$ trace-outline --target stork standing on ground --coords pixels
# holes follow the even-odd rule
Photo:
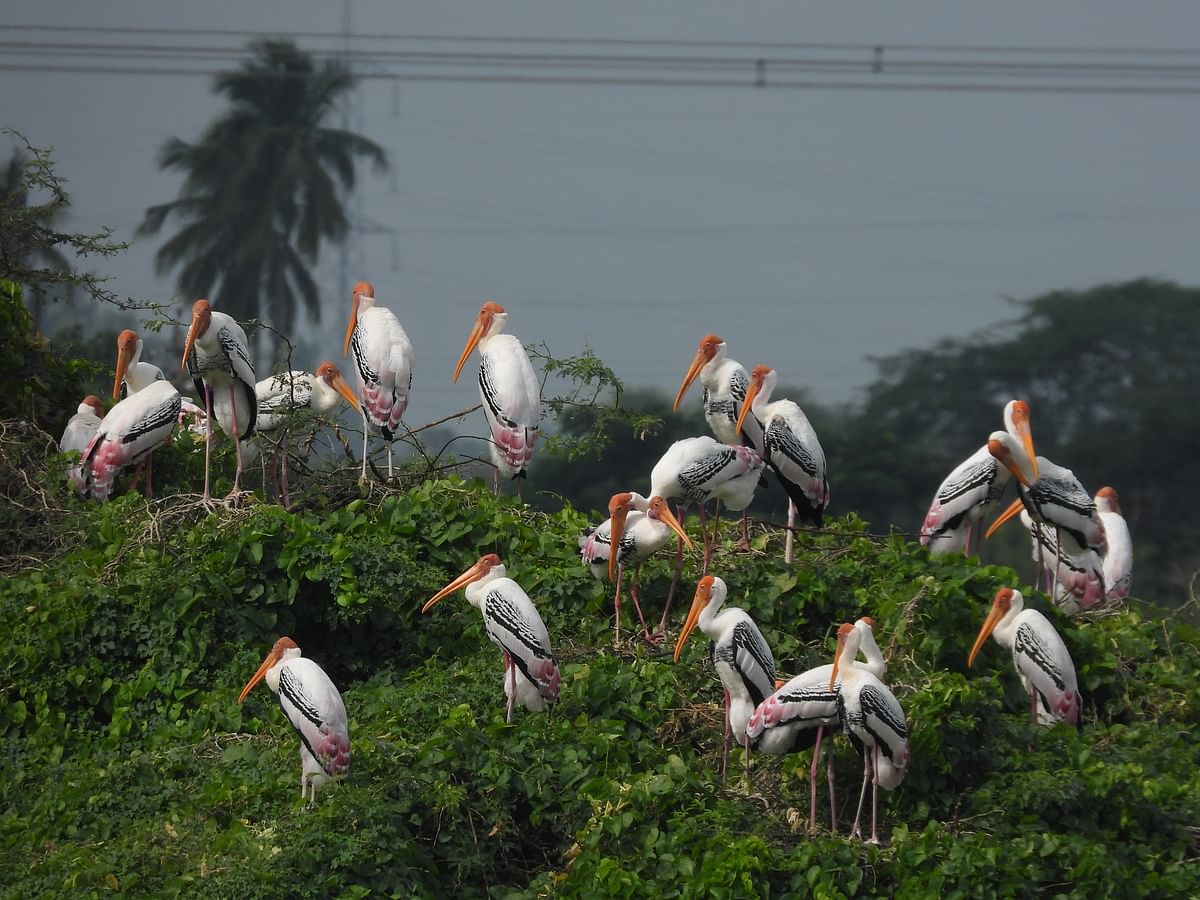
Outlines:
[[[614,647],[620,644],[620,599],[624,570],[631,565],[635,567],[630,591],[646,640],[654,644],[657,638],[648,631],[640,605],[638,582],[642,563],[652,555],[668,545],[673,535],[679,537],[689,549],[693,546],[682,526],[671,512],[665,499],[657,496],[649,499],[635,492],[624,492],[613,495],[609,503],[610,519],[585,532],[580,541],[582,559],[596,578],[606,577],[616,585],[614,600]]]
[[[821,525],[822,515],[830,500],[825,455],[815,432],[801,407],[792,401],[783,399],[772,402],[771,397],[777,383],[777,372],[768,366],[758,365],[752,371],[746,396],[739,414],[736,427],[741,430],[750,412],[761,422],[763,458],[775,474],[789,497],[787,532],[785,540],[785,562],[789,564],[793,561],[794,529],[797,517],[817,527]]]
[[[1023,687],[1030,696],[1031,723],[1049,725],[1061,721],[1073,726],[1080,723],[1082,701],[1072,660],[1064,642],[1051,623],[1037,610],[1024,608],[1021,592],[1008,588],[999,588],[990,611],[970,652],[968,666],[972,666],[980,650],[990,634],[1001,646],[1010,650]]]
[[[499,303],[489,301],[484,303],[454,371],[453,380],[455,384],[471,352],[478,346],[481,359],[478,379],[480,398],[491,433],[490,454],[495,471],[493,492],[499,494],[500,479],[525,478],[536,444],[541,415],[540,385],[521,341],[513,335],[503,333],[509,315]]]
[[[920,542],[934,553],[970,552],[971,537],[979,524],[1003,494],[1011,474],[990,452],[986,443],[952,470],[938,487],[921,529]],[[1028,403],[1022,400],[1011,400],[1006,404],[1003,414],[1006,431],[1025,448],[1030,457],[1034,458]]]
[[[733,607],[722,610],[727,594],[727,586],[720,577],[706,575],[699,580],[691,608],[679,636],[674,653],[674,661],[678,661],[686,640],[697,625],[712,640],[711,659],[724,688],[725,722],[721,773],[723,782],[727,780],[728,755],[732,735],[743,746],[745,771],[748,778],[750,759],[750,739],[747,733],[747,724],[755,708],[774,690],[775,662],[769,646],[752,618],[742,609]]]
[[[833,668],[832,663],[806,670],[780,686],[755,709],[747,726],[747,734],[761,752],[777,755],[798,752],[814,746],[810,772],[810,835],[816,835],[816,781],[823,737],[828,733],[831,737],[842,729],[839,711],[840,680],[830,688],[829,683]],[[863,668],[881,680],[885,671],[885,661],[874,638],[873,621],[870,617],[861,617],[854,624],[860,635],[860,649],[867,661],[854,660],[854,665]],[[837,833],[837,820],[832,751],[826,750],[826,771],[830,802],[831,832]]]
[[[210,465],[213,436],[212,422],[215,415],[222,428],[233,438],[237,457],[237,467],[230,497],[238,494],[241,474],[244,466],[241,443],[253,435],[257,418],[256,380],[247,337],[241,326],[229,315],[213,310],[207,299],[198,299],[194,304],[191,324],[188,331],[181,365],[190,373],[197,391],[205,400],[206,433],[204,500],[210,499]]]
[[[504,660],[504,688],[507,698],[506,721],[511,722],[515,702],[532,711],[540,711],[557,701],[560,693],[561,676],[546,627],[535,606],[520,586],[508,576],[499,556],[493,553],[481,557],[474,565],[435,594],[421,609],[424,614],[442,599],[463,587],[468,601],[480,610],[489,639],[501,648]]]
[[[330,780],[344,776],[349,770],[351,753],[346,710],[340,694],[328,676],[318,664],[301,656],[301,650],[291,638],[286,636],[278,639],[254,675],[241,691],[237,702],[241,704],[254,686],[265,679],[271,691],[277,695],[280,707],[301,740],[300,754],[302,766],[301,799],[308,797],[308,806],[315,805],[318,788]]]
[[[344,357],[353,349],[354,364],[357,371],[364,430],[362,478],[366,478],[368,444],[371,426],[377,428],[388,444],[388,479],[393,477],[392,443],[410,399],[413,362],[413,347],[398,319],[391,310],[375,304],[375,290],[372,284],[360,281],[353,287],[352,308],[345,338]]]

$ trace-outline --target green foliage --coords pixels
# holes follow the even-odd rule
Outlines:
[[[720,691],[698,634],[679,661],[643,645],[612,651],[608,591],[579,563],[575,538],[587,519],[569,508],[545,515],[490,496],[481,484],[450,479],[338,507],[295,512],[259,505],[215,515],[181,503],[163,508],[150,529],[145,502],[134,495],[83,509],[88,537],[52,567],[28,570],[0,587],[0,614],[9,625],[10,651],[0,661],[0,729],[8,749],[0,775],[0,850],[10,862],[9,890],[19,895],[405,896],[1017,896],[1036,891],[1061,895],[1186,896],[1197,893],[1195,810],[1199,807],[1200,634],[1188,625],[1127,612],[1078,625],[1047,609],[1071,649],[1087,696],[1084,730],[1032,728],[1009,656],[991,643],[969,671],[965,657],[996,586],[1015,583],[1011,571],[960,558],[935,558],[897,538],[873,538],[853,516],[821,534],[801,534],[794,567],[781,563],[776,541],[749,554],[719,546],[713,566],[763,627],[785,674],[829,660],[831,623],[870,612],[911,725],[913,764],[902,787],[882,797],[885,847],[868,849],[837,835],[807,839],[807,758],[753,756],[753,786],[719,783]],[[563,672],[562,697],[550,714],[518,713],[506,726],[499,655],[460,593],[422,617],[421,603],[484,552],[495,550],[538,605],[552,632]],[[351,716],[352,773],[306,811],[298,799],[297,742],[265,686],[237,705],[235,696],[276,636],[290,633],[340,686]],[[861,763],[840,740],[836,759],[843,821],[852,815]],[[653,613],[665,591],[669,558],[647,564],[642,596]]]

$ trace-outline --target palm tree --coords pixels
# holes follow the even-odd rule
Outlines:
[[[74,290],[69,280],[72,268],[69,260],[56,246],[63,237],[55,232],[55,225],[66,205],[65,198],[55,194],[49,202],[31,206],[29,200],[31,181],[39,186],[31,175],[31,159],[17,148],[0,174],[0,262],[0,277],[9,278],[24,284],[27,290],[30,313],[38,330],[42,325],[42,314],[53,284],[59,284],[63,293],[70,299]]]
[[[282,333],[291,332],[299,304],[317,321],[321,312],[318,289],[310,272],[324,240],[342,242],[350,229],[342,194],[355,186],[358,161],[366,159],[382,172],[387,164],[384,148],[359,134],[325,125],[340,98],[357,83],[347,66],[334,60],[319,63],[289,41],[271,40],[252,42],[253,58],[236,70],[217,76],[213,91],[228,98],[232,107],[211,123],[196,144],[171,137],[160,150],[160,168],[181,170],[186,176],[177,200],[149,208],[137,234],[154,235],[173,216],[182,226],[156,253],[156,266],[161,274],[179,267],[178,288],[190,300],[204,295],[239,320],[260,318]],[[256,334],[261,351],[262,330]]]

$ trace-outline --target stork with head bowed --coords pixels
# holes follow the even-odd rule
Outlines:
[[[648,499],[635,491],[614,494],[609,503],[610,518],[584,533],[580,541],[582,559],[596,578],[607,577],[616,584],[614,600],[614,647],[620,644],[620,601],[623,576],[626,567],[634,565],[634,573],[630,591],[646,640],[652,643],[661,642],[662,634],[650,634],[640,607],[638,586],[641,564],[652,555],[668,545],[673,535],[678,536],[690,550],[692,544],[682,526],[671,512],[665,499],[657,496]]]
[[[301,655],[301,650],[291,638],[285,636],[278,639],[254,675],[242,690],[238,698],[240,705],[258,681],[265,680],[301,741],[300,754],[302,766],[301,799],[309,798],[309,806],[315,805],[317,789],[330,780],[344,776],[349,770],[351,753],[346,710],[340,694],[328,676],[318,664]]]
[[[755,622],[744,610],[734,607],[721,610],[727,596],[727,586],[721,577],[706,575],[698,583],[692,605],[675,647],[674,659],[677,663],[687,638],[697,626],[711,639],[711,660],[724,687],[725,723],[722,762],[722,780],[727,780],[728,754],[732,735],[743,746],[745,771],[749,776],[750,739],[747,733],[748,722],[754,710],[774,690],[775,664],[771,650]]]
[[[444,598],[463,587],[468,601],[481,612],[489,639],[501,648],[504,661],[504,688],[507,698],[507,721],[511,723],[514,702],[532,711],[540,711],[557,701],[560,691],[561,676],[546,627],[535,606],[520,586],[508,576],[498,554],[483,555],[476,563],[434,595],[422,608],[423,614]]]
[[[1117,492],[1111,487],[1101,487],[1094,498],[1099,516],[1103,523],[1106,540],[1106,550],[1102,558],[1104,583],[1106,587],[1106,596],[1110,599],[1123,599],[1128,597],[1131,590],[1133,574],[1133,549],[1129,527],[1122,513]]]
[[[1030,533],[1032,546],[1031,557],[1046,574],[1045,590],[1058,608],[1071,616],[1094,605],[1102,595],[1104,583],[1103,562],[1096,553],[1088,549],[1078,547],[1069,539],[1060,543],[1058,531],[1032,519],[1027,510],[1021,509],[1020,519]]]
[[[375,289],[370,282],[360,281],[355,284],[352,296],[352,308],[345,338],[344,357],[353,349],[353,361],[358,374],[359,396],[364,426],[363,460],[361,478],[366,479],[367,455],[370,428],[375,427],[388,443],[388,478],[393,476],[392,444],[410,399],[413,362],[413,347],[398,319],[392,311],[375,303]]]
[[[188,331],[181,365],[191,374],[196,389],[204,399],[206,418],[205,482],[203,495],[206,500],[210,497],[210,464],[213,435],[212,425],[213,417],[233,439],[238,460],[231,496],[238,494],[243,464],[242,443],[254,434],[257,415],[256,380],[247,337],[241,326],[229,315],[213,310],[207,299],[198,299],[193,305],[192,320]]]
[[[1053,530],[1057,542],[1067,556],[1081,560],[1090,550],[1099,561],[1106,549],[1104,526],[1094,502],[1072,471],[1033,453],[1031,436],[1029,449],[1006,432],[997,431],[991,435],[988,444],[989,452],[1014,475],[1018,483],[1019,498],[993,522],[984,537],[989,537],[1007,521],[1026,509],[1032,521]],[[1087,609],[1104,597],[1105,589],[1101,579],[1084,583],[1078,596],[1079,607]],[[1103,567],[1088,565],[1089,569],[1099,572]]]
[[[315,374],[297,370],[280,373],[259,381],[255,387],[256,400],[258,408],[257,429],[262,436],[273,436],[276,431],[281,432],[279,450],[273,455],[270,467],[273,479],[276,473],[276,459],[280,461],[276,493],[283,498],[284,508],[289,506],[287,467],[287,438],[286,425],[296,413],[305,410],[324,415],[331,413],[343,399],[361,413],[360,402],[334,363],[327,361],[318,366]]]
[[[789,497],[787,532],[785,543],[785,563],[793,561],[794,529],[797,517],[817,527],[821,526],[822,514],[831,499],[824,453],[816,434],[804,412],[798,404],[786,399],[770,401],[777,382],[777,371],[765,365],[758,365],[751,371],[749,387],[737,421],[739,431],[750,413],[761,422],[763,456]]]
[[[1002,495],[1010,479],[1010,471],[991,454],[986,443],[973,454],[953,469],[938,488],[921,527],[920,543],[929,547],[931,553],[969,553],[971,538],[976,528]],[[1033,450],[1028,404],[1022,400],[1011,400],[1006,404],[1003,414],[1005,429],[1012,438],[1020,443],[1033,459]]]
[[[673,411],[677,413],[684,395],[697,376],[703,388],[702,406],[707,423],[718,440],[728,445],[747,444],[763,455],[762,424],[753,415],[744,421],[741,430],[736,427],[739,412],[747,391],[749,380],[745,369],[740,363],[727,357],[727,344],[716,334],[709,334],[701,339],[697,352],[675,397]],[[742,542],[748,546],[748,512],[742,511]]]
[[[859,802],[851,837],[860,835],[860,821],[868,777],[872,785],[872,831],[869,843],[878,844],[877,823],[878,789],[880,785],[890,791],[899,786],[906,773],[910,756],[907,723],[903,709],[890,689],[875,674],[853,663],[862,643],[862,632],[848,622],[840,626],[838,634],[838,649],[828,683],[831,690],[837,685],[839,672],[841,676],[839,696],[840,717],[843,729],[863,755],[864,773]]]
[[[166,380],[165,373],[157,366],[142,360],[143,342],[138,333],[131,329],[126,329],[119,333],[117,340],[118,353],[117,366],[119,389],[114,399],[124,400],[131,394],[145,389],[157,382]],[[144,472],[146,479],[146,497],[152,497],[152,471],[153,453],[148,453],[139,465],[132,482],[131,489],[135,486],[140,475]],[[193,406],[181,397],[181,405]],[[181,420],[184,413],[181,408]]]
[[[82,486],[81,494],[105,501],[111,494],[113,482],[119,473],[148,459],[153,450],[169,441],[180,415],[182,400],[174,386],[167,380],[156,380],[131,393],[124,399],[116,403],[99,424],[81,457]],[[112,399],[117,399],[127,372],[128,358],[119,352]]]
[[[100,399],[93,394],[85,397],[67,423],[59,443],[60,451],[64,453],[75,452],[81,456],[96,433],[105,414]],[[80,462],[76,461],[68,469],[68,478],[77,491],[83,492],[83,476]]]
[[[970,652],[968,666],[972,666],[980,650],[990,634],[1000,646],[1010,649],[1023,687],[1030,696],[1031,723],[1049,725],[1058,722],[1079,726],[1082,705],[1074,665],[1064,642],[1051,623],[1037,610],[1025,609],[1021,592],[1005,587],[997,591],[990,611]]]
[[[716,537],[715,523],[711,540],[708,533],[704,503],[716,499],[737,512],[743,510],[751,503],[765,464],[757,452],[750,447],[725,445],[709,436],[684,438],[673,443],[652,469],[650,495],[678,501],[678,520],[684,522],[687,502],[698,503],[702,536],[704,542],[703,571],[706,575]],[[671,604],[682,566],[684,544],[681,538],[677,543],[675,568],[658,633],[665,632]]]
[[[810,771],[810,834],[816,835],[816,783],[823,736],[837,734],[841,729],[839,706],[841,684],[839,679],[830,687],[833,664],[826,664],[805,671],[782,684],[753,711],[747,726],[747,734],[761,752],[778,755],[799,752],[814,747]],[[865,657],[865,663],[855,659],[852,663],[882,680],[885,670],[885,661],[874,638],[872,618],[863,616],[853,624],[860,635],[860,651]],[[831,832],[838,831],[832,753],[826,750],[826,771],[830,802]]]
[[[478,382],[481,401],[491,433],[489,449],[495,471],[494,492],[499,493],[500,479],[525,478],[536,444],[541,415],[540,385],[528,356],[520,340],[513,335],[503,333],[509,315],[499,303],[488,301],[482,307],[454,371],[453,380],[455,384],[471,352],[478,346],[480,357]]]

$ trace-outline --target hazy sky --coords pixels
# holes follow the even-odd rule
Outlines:
[[[511,331],[566,356],[587,343],[631,385],[652,384],[674,393],[702,334],[720,332],[743,364],[770,363],[787,383],[808,385],[822,403],[848,400],[874,373],[867,357],[964,333],[1010,316],[1005,298],[1146,275],[1200,283],[1199,97],[407,83],[368,80],[359,92],[353,126],[389,149],[395,172],[363,181],[360,213],[395,233],[362,235],[351,254],[355,277],[374,280],[380,301],[396,311],[416,346],[414,397],[407,420],[414,426],[475,401],[474,377],[450,384],[452,368],[482,300],[495,298],[509,308]],[[507,36],[1097,47],[1200,47],[1200,5],[1099,2],[803,4],[792,3],[402,3],[354,1],[351,14],[354,32]],[[207,78],[4,72],[0,123],[20,129],[36,146],[49,146],[72,195],[75,229],[111,225],[127,240],[148,206],[175,197],[179,178],[156,169],[156,151],[170,135],[193,140],[219,108]],[[341,2],[78,3],[7,0],[0,23],[331,31],[342,27]],[[152,271],[153,239],[102,265],[119,293],[168,300],[175,285]],[[317,338],[324,355],[339,359],[351,285],[339,283],[336,252],[328,252],[318,270],[327,305]],[[158,352],[165,367],[177,360],[182,336]],[[68,40],[74,36],[24,33],[7,40]]]

